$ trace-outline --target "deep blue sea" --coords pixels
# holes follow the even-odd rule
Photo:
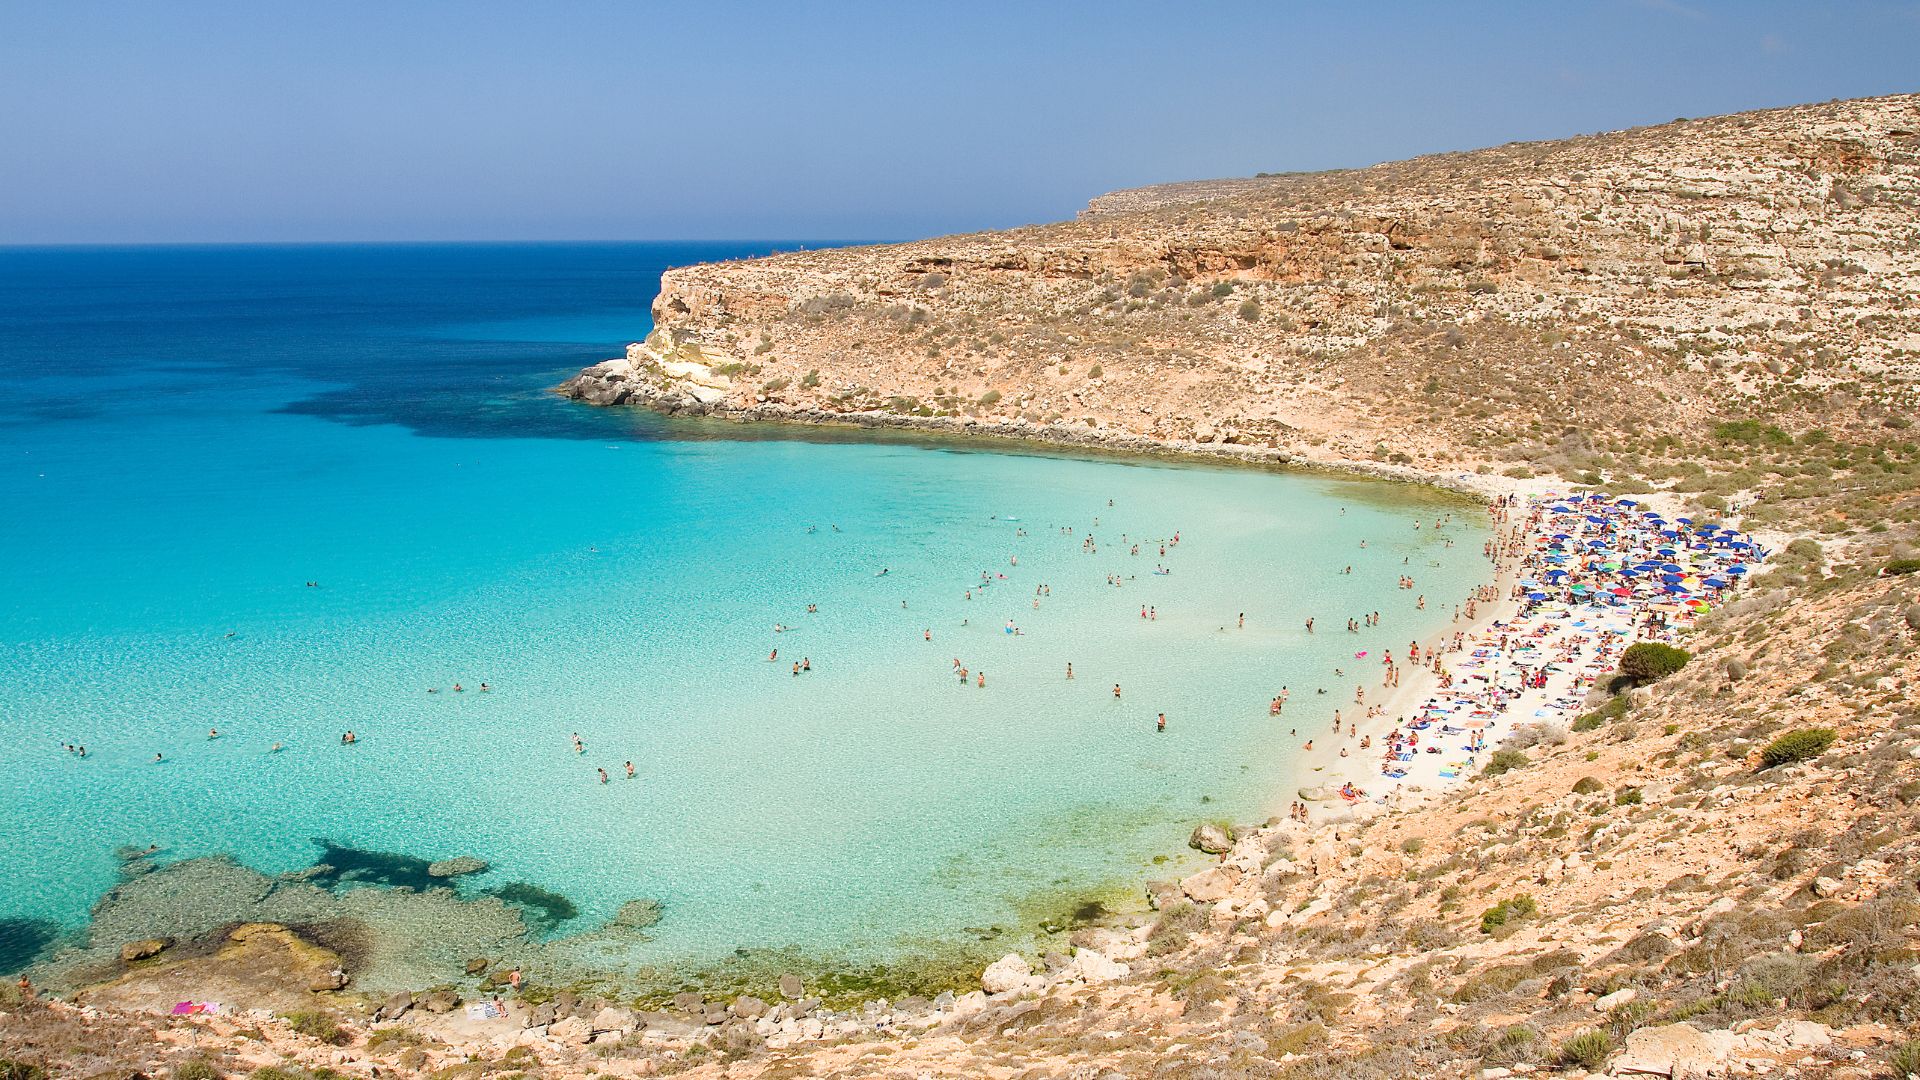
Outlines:
[[[1337,478],[683,423],[561,401],[548,388],[643,336],[660,272],[669,265],[749,255],[777,244],[249,247],[0,250],[0,928],[0,968],[19,967],[54,936],[84,941],[91,906],[118,880],[117,847],[158,845],[157,862],[224,853],[269,874],[300,870],[333,844],[433,858],[473,854],[492,868],[458,883],[462,896],[521,881],[566,897],[578,909],[549,934],[590,932],[630,898],[658,899],[665,914],[633,959],[668,964],[766,944],[877,954],[965,928],[1021,924],[1039,896],[1131,893],[1199,819],[1263,817],[1287,799],[1296,764],[1288,728],[1324,722],[1308,705],[1269,717],[1272,693],[1324,684],[1350,649],[1395,646],[1435,630],[1480,575],[1478,515],[1461,514],[1445,533],[1410,527],[1458,507],[1405,487]],[[1386,611],[1381,631],[1307,636],[1301,623]],[[1410,566],[1433,603],[1425,613],[1393,582]]]

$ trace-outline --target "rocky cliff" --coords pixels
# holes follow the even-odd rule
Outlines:
[[[1170,185],[1102,196],[1076,221],[1022,229],[680,268],[665,274],[649,339],[566,384],[564,392],[590,402],[751,416],[858,417],[1080,438],[1145,437],[1166,445],[1259,447],[1316,458],[1405,460],[1425,466],[1541,459],[1574,427],[1586,443],[1703,433],[1719,422],[1752,418],[1853,430],[1915,411],[1920,338],[1920,96],[1906,95],[1758,112],[1409,160],[1356,170]]]

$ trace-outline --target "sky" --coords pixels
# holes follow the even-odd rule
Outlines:
[[[463,240],[900,239],[1066,218],[1102,191],[1175,180],[1357,166],[1416,155],[1780,105],[1920,90],[1920,1],[1616,0],[1225,2],[1183,0],[1029,3],[547,2],[123,2],[0,0],[0,244]]]

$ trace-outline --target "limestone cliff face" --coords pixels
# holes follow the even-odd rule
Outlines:
[[[1103,195],[1075,222],[898,244],[799,253],[668,271],[654,309],[657,331],[623,358],[590,369],[564,388],[583,400],[709,411],[803,412],[1141,436],[1167,443],[1255,444],[1350,457],[1407,456],[1423,464],[1514,456],[1575,424],[1589,431],[1692,430],[1728,417],[1804,415],[1819,423],[1871,422],[1917,408],[1912,383],[1920,362],[1920,112],[1920,96],[1907,95],[1759,112],[1424,158],[1349,171],[1176,185]]]

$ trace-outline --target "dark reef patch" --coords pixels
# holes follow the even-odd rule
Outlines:
[[[535,928],[543,932],[552,930],[561,924],[579,916],[578,908],[565,896],[526,882],[512,882],[487,892],[502,901],[521,909]]]
[[[322,854],[315,862],[309,881],[334,890],[344,885],[375,885],[393,888],[408,888],[418,891],[451,887],[448,880],[432,876],[428,871],[432,861],[400,853],[366,850],[339,845],[321,837],[314,840],[322,847]]]
[[[60,926],[48,920],[25,918],[0,918],[0,975],[11,975],[28,967],[42,955],[60,936]]]

